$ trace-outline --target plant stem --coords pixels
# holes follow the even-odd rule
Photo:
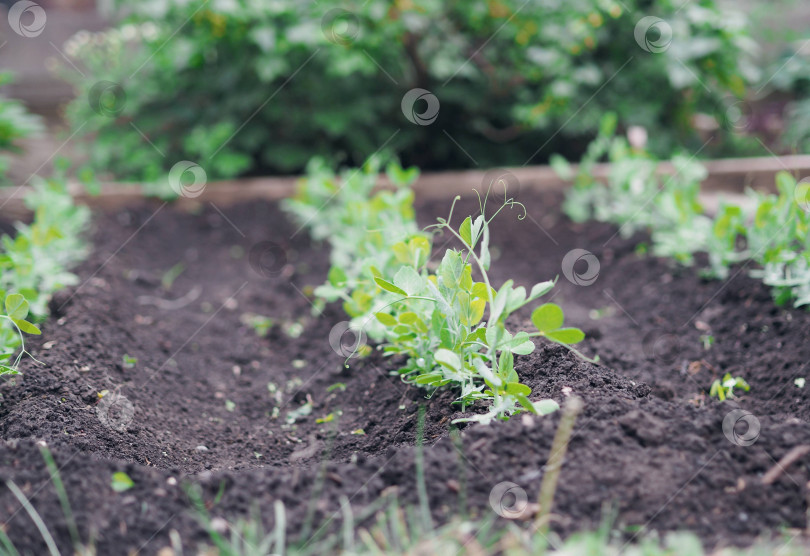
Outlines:
[[[423,447],[424,439],[425,415],[425,406],[420,404],[418,416],[416,445],[415,462],[418,494],[423,531],[427,532],[432,529],[432,521],[430,511],[425,479],[424,458],[424,451]]]
[[[540,508],[535,524],[536,529],[545,537],[548,533],[550,515],[561,469],[573,431],[574,424],[584,405],[582,400],[578,397],[570,397],[563,406],[562,417],[554,438],[542,482],[538,501]]]

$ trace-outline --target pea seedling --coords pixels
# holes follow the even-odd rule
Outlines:
[[[695,252],[707,252],[710,266],[702,271],[709,277],[726,279],[731,265],[750,259],[760,266],[749,273],[772,288],[776,303],[781,305],[791,301],[797,307],[810,304],[810,182],[799,182],[785,170],[776,175],[777,195],[752,192],[754,207],[750,212],[734,204],[723,203],[714,217],[706,214],[699,201],[700,183],[707,176],[705,168],[690,158],[676,155],[671,161],[676,171],[674,175],[662,178],[658,173],[659,161],[639,149],[631,148],[625,139],[615,136],[616,116],[608,113],[602,121],[599,134],[589,147],[576,174],[563,158],[553,157],[552,166],[563,179],[574,181],[562,207],[571,220],[580,222],[590,219],[613,223],[625,237],[638,230],[646,230],[650,235],[652,253],[658,256],[670,257],[691,266]],[[607,154],[612,165],[606,184],[601,183],[592,176],[594,163]]]
[[[29,305],[24,296],[17,293],[6,295],[4,303],[4,312],[0,314],[0,320],[10,323],[12,327],[0,327],[0,343],[4,346],[10,346],[11,350],[0,353],[0,376],[18,374],[18,368],[23,356],[26,355],[38,362],[25,348],[24,334],[41,335],[39,328],[27,320],[29,313]]]
[[[489,422],[522,411],[543,415],[558,408],[553,400],[530,401],[531,389],[519,381],[513,356],[531,353],[535,347],[532,338],[538,337],[565,346],[584,358],[573,346],[585,337],[581,330],[563,327],[563,310],[550,302],[535,308],[530,318],[536,330],[511,333],[505,323],[512,314],[548,293],[556,285],[554,280],[537,283],[529,291],[509,280],[495,290],[488,275],[492,258],[490,252],[490,222],[505,208],[521,207],[525,218],[525,207],[504,193],[504,202],[489,218],[486,209],[490,191],[479,201],[480,215],[465,218],[457,229],[451,222],[457,199],[453,201],[449,216],[421,232],[416,226],[412,204],[414,194],[407,186],[417,175],[391,163],[386,171],[396,190],[374,192],[378,162],[369,161],[363,171],[347,172],[340,184],[316,165],[296,200],[286,203],[287,209],[310,230],[316,239],[328,239],[332,248],[328,281],[314,292],[328,302],[341,299],[355,330],[361,330],[378,343],[386,356],[402,355],[405,361],[396,371],[404,382],[433,390],[447,385],[460,393],[456,401],[463,409],[479,401],[489,404],[488,412],[459,420]],[[461,249],[447,249],[435,270],[430,263],[433,234],[448,233],[461,243]]]
[[[711,397],[715,397],[724,402],[728,398],[735,398],[734,389],[736,388],[746,392],[750,390],[749,384],[740,376],[732,377],[730,373],[726,373],[722,379],[716,379],[712,384],[709,393]]]
[[[83,258],[86,248],[81,236],[89,218],[88,208],[76,206],[67,190],[64,176],[59,174],[60,164],[56,164],[57,176],[46,180],[36,178],[32,192],[25,196],[26,205],[35,213],[31,224],[18,223],[15,236],[3,235],[0,239],[0,299],[4,306],[0,308],[0,375],[18,374],[18,367],[23,356],[32,356],[25,349],[24,334],[40,334],[39,329],[31,322],[38,322],[47,315],[47,306],[52,294],[59,289],[77,282],[77,278],[66,269]]]
[[[517,206],[525,211],[525,207],[504,194],[504,202],[490,218],[486,216],[487,191],[478,216],[465,218],[457,230],[451,223],[455,200],[447,219],[440,218],[432,228],[438,232],[448,232],[462,243],[462,250],[448,249],[435,272],[430,271],[420,257],[414,257],[391,277],[375,276],[377,286],[397,298],[389,304],[395,311],[377,313],[376,318],[386,329],[387,343],[382,345],[386,355],[405,354],[408,362],[398,370],[405,382],[433,389],[447,385],[460,388],[460,397],[455,401],[465,407],[482,399],[490,404],[489,412],[455,421],[477,421],[487,423],[496,418],[503,419],[520,410],[542,415],[558,408],[552,400],[530,401],[531,389],[520,381],[514,366],[514,356],[530,354],[536,347],[530,338],[539,337],[563,345],[580,355],[573,345],[585,339],[580,329],[563,327],[564,313],[558,305],[550,303],[541,305],[532,312],[531,320],[536,330],[532,332],[520,331],[514,334],[507,329],[506,322],[510,315],[549,292],[554,287],[555,281],[536,283],[529,292],[509,279],[497,290],[492,287],[488,272],[491,264],[490,244],[490,223],[504,208]],[[474,268],[482,281],[473,280]]]

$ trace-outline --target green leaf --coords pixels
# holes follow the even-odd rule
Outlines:
[[[499,320],[505,308],[512,285],[512,280],[507,280],[495,296],[490,311],[490,316],[491,324],[493,324]]]
[[[506,382],[510,382],[514,371],[514,355],[509,351],[505,350],[501,352],[498,363],[498,374],[505,379]]]
[[[410,264],[411,253],[407,245],[403,242],[398,242],[391,247],[397,261],[403,264]]]
[[[462,223],[459,229],[459,234],[464,242],[468,246],[472,246],[472,220],[469,215]]]
[[[449,288],[455,288],[460,282],[464,269],[464,265],[461,256],[458,252],[451,250],[447,250],[440,265],[437,273],[441,278],[444,285]]]
[[[509,291],[509,293],[505,309],[507,313],[511,313],[523,306],[526,302],[526,290],[522,285]]]
[[[416,378],[415,381],[417,384],[428,385],[437,383],[442,381],[444,378],[442,373],[428,373],[430,374],[421,375]]]
[[[599,124],[599,134],[603,136],[612,136],[615,132],[618,122],[618,115],[614,112],[606,112],[602,117]]]
[[[506,330],[502,324],[492,325],[487,327],[486,334],[486,340],[490,347],[494,349],[500,349],[500,346],[508,343],[512,339],[512,335]]]
[[[513,395],[523,407],[528,411],[534,414],[538,414],[538,413],[534,405],[526,396],[519,393]]]
[[[520,355],[527,355],[533,352],[535,348],[535,346],[526,332],[520,331],[512,338],[508,344],[502,345],[502,349],[507,349],[511,352]]]
[[[395,287],[399,288],[410,296],[419,294],[425,288],[425,280],[412,266],[402,266],[394,277],[394,281]]]
[[[337,288],[343,288],[346,284],[347,278],[346,274],[343,269],[337,266],[333,266],[329,269],[328,276],[328,282],[333,286]]]
[[[559,404],[552,399],[544,399],[533,403],[533,405],[537,413],[541,415],[547,415],[556,411],[559,410]]]
[[[802,207],[806,207],[810,206],[810,183],[801,183],[796,186],[794,196],[796,200]]]
[[[126,473],[122,472],[115,472],[112,476],[111,486],[114,491],[118,492],[122,492],[126,491],[130,489],[134,486],[134,482]]]
[[[489,270],[491,262],[491,254],[489,248],[490,233],[488,225],[484,224],[483,229],[482,240],[481,238],[480,254],[479,258],[484,269]]]
[[[22,332],[29,334],[36,335],[40,335],[41,333],[40,329],[28,321],[17,319],[12,318],[12,320]]]
[[[558,329],[562,326],[564,319],[564,314],[561,308],[557,304],[549,303],[540,306],[535,309],[531,316],[531,320],[540,332],[547,332]]]
[[[377,320],[386,326],[395,326],[398,324],[397,319],[392,316],[386,313],[379,312],[375,314]]]
[[[420,320],[417,314],[413,312],[406,312],[399,315],[398,319],[400,323],[407,324],[413,324]]]
[[[775,177],[775,182],[778,189],[784,196],[788,196],[793,193],[796,186],[796,180],[791,174],[784,170],[780,170]]]
[[[464,341],[467,342],[476,342],[486,343],[486,328],[481,327],[467,335]]]
[[[529,297],[527,301],[532,301],[544,295],[553,289],[556,281],[545,281],[547,282],[536,283],[532,288]]]
[[[384,290],[393,293],[406,296],[408,295],[405,291],[384,279],[375,276],[374,280],[377,285]]]
[[[470,292],[470,293],[473,298],[480,298],[484,299],[488,301],[490,292],[487,287],[485,283],[481,282],[475,282]],[[493,300],[497,292],[491,289]]]
[[[424,237],[420,236],[417,236],[410,239],[407,246],[413,255],[414,260],[410,262],[417,268],[421,268],[427,261],[430,255],[431,245],[430,241]]]
[[[20,288],[17,293],[21,294],[27,300],[30,302],[35,302],[39,297],[39,293],[36,289],[30,288]]]
[[[580,342],[585,338],[585,334],[578,328],[562,328],[545,333],[545,336],[564,344],[574,344]]]
[[[390,162],[386,168],[386,174],[393,184],[399,187],[405,187],[412,183],[419,176],[419,169],[416,167],[411,167],[407,169],[403,169],[397,162]]]
[[[507,393],[513,395],[519,395],[527,396],[531,394],[531,388],[521,383],[517,382],[508,382],[505,389]]]
[[[27,316],[29,311],[29,307],[28,303],[23,296],[17,293],[15,293],[7,296],[5,300],[5,306],[6,314],[13,319],[24,320]]]
[[[436,351],[434,355],[434,358],[436,362],[452,370],[457,371],[461,370],[462,364],[460,358],[456,353],[450,350],[442,348]]]
[[[487,302],[483,299],[470,300],[470,295],[462,292],[458,297],[458,303],[460,307],[459,316],[462,324],[466,326],[475,326],[482,320]]]
[[[493,372],[483,360],[479,358],[475,358],[473,361],[475,369],[490,387],[499,387],[502,383],[501,379],[494,374]]]

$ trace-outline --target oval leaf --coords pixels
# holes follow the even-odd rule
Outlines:
[[[13,318],[12,320],[22,332],[29,334],[36,335],[40,335],[41,333],[40,329],[31,323],[24,320],[16,319]]]
[[[380,312],[375,315],[377,319],[381,323],[386,326],[396,326],[398,323],[396,319],[392,316],[386,313],[382,313]]]
[[[564,314],[562,310],[558,305],[551,303],[547,303],[536,308],[531,315],[531,320],[540,332],[547,332],[558,329],[562,326],[564,318]]]
[[[536,409],[530,400],[525,396],[521,394],[516,394],[515,397],[521,405],[528,411],[532,413],[536,414],[538,413]]]
[[[535,299],[544,295],[553,289],[555,282],[553,281],[545,281],[547,282],[538,283],[533,286],[530,293],[528,301],[532,301]]]
[[[463,240],[468,246],[472,244],[472,223],[471,218],[469,215],[462,223],[459,229],[459,234]]]
[[[426,385],[437,383],[443,379],[443,375],[440,373],[428,373],[430,374],[420,375],[415,379],[415,383],[419,384]]]
[[[461,368],[461,361],[458,355],[454,352],[443,348],[436,351],[434,358],[438,363],[455,371],[459,371]]]
[[[374,279],[378,286],[384,290],[393,293],[406,296],[408,295],[405,291],[384,279],[375,276]]]
[[[117,492],[122,492],[126,491],[130,489],[134,486],[134,482],[126,473],[122,472],[117,472],[113,474],[111,484],[112,489]]]
[[[395,287],[399,288],[408,295],[417,295],[425,288],[424,280],[414,268],[410,266],[402,266],[394,277],[394,283]]]
[[[24,320],[27,316],[29,311],[29,307],[28,303],[23,296],[17,293],[8,295],[5,299],[5,306],[6,314],[13,319]]]
[[[557,341],[564,344],[574,344],[580,342],[585,338],[585,334],[578,328],[562,328],[546,333],[546,337]]]
[[[412,312],[405,312],[399,316],[399,321],[404,324],[412,324],[418,321],[419,319],[416,313]]]
[[[510,382],[506,384],[506,393],[513,395],[518,395],[527,396],[531,394],[531,388],[521,383],[517,382]]]
[[[534,408],[537,413],[541,415],[546,415],[554,412],[558,410],[560,406],[557,402],[552,399],[544,399],[533,403]]]

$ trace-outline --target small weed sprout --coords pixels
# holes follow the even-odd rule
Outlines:
[[[274,319],[264,316],[251,313],[246,313],[241,316],[241,322],[247,326],[251,327],[256,335],[263,338],[267,336],[276,323]]]
[[[124,492],[130,489],[135,486],[134,481],[124,472],[118,472],[113,473],[111,481],[111,488],[116,492]]]
[[[700,340],[702,344],[704,350],[710,350],[713,345],[714,345],[715,341],[715,336],[707,334],[700,336]]]
[[[732,377],[730,373],[726,373],[722,379],[716,379],[712,384],[709,393],[711,397],[715,397],[724,402],[728,398],[730,399],[735,397],[734,388],[747,392],[750,390],[750,386],[741,376]]]

